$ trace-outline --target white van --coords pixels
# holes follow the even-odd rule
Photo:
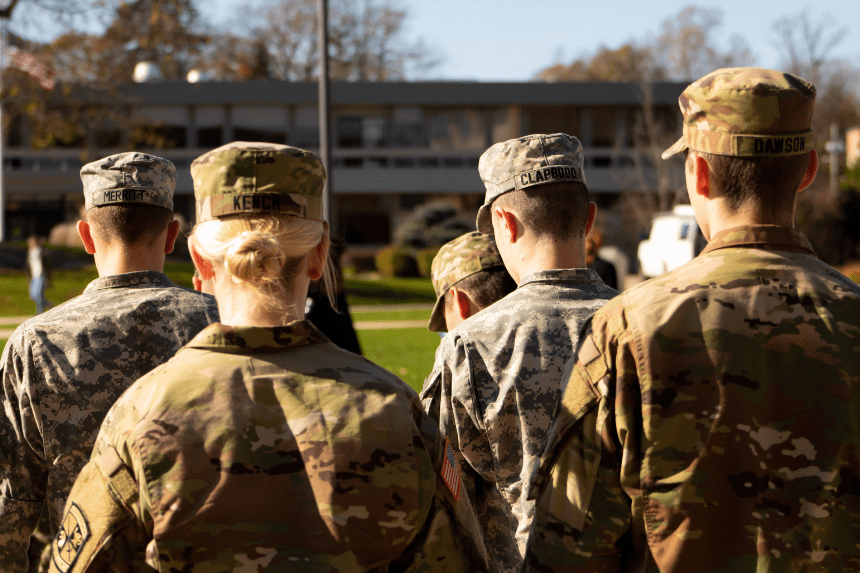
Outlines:
[[[641,274],[646,278],[656,277],[686,263],[699,254],[706,244],[697,224],[693,210],[691,205],[676,205],[671,212],[658,213],[653,219],[649,238],[639,243],[637,255]]]

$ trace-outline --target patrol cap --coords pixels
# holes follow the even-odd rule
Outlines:
[[[486,188],[485,201],[479,210],[475,225],[480,233],[493,234],[490,206],[496,198],[507,192],[555,182],[568,181],[585,183],[583,168],[584,160],[582,146],[578,139],[566,134],[559,133],[550,135],[535,134],[495,144],[482,154],[479,160],[479,173]]]
[[[813,149],[814,135],[811,126],[816,91],[814,86],[801,78],[784,72],[758,68],[723,68],[715,71],[694,82],[684,90],[679,99],[683,120],[683,136],[671,147],[662,153],[662,158],[666,159],[687,149],[718,155],[749,157],[771,157],[795,155],[807,152]]]
[[[110,156],[84,165],[80,172],[85,200],[85,210],[107,205],[120,204],[151,204],[173,211],[173,197],[176,179],[176,169],[172,162],[163,158],[139,152],[127,152]]]
[[[444,314],[444,296],[451,286],[473,274],[488,269],[500,266],[504,266],[493,236],[474,232],[470,232],[449,242],[442,247],[434,258],[431,267],[431,279],[437,298],[428,325],[430,331],[441,332],[447,330]]]
[[[315,220],[323,221],[322,193],[326,180],[326,174],[321,160],[313,153],[298,148],[277,144],[254,142],[233,142],[213,150],[195,159],[190,167],[194,185],[198,223],[221,217],[243,213],[282,213]]]

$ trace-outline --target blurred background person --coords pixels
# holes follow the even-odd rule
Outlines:
[[[339,347],[361,355],[362,351],[349,309],[346,292],[341,269],[340,260],[344,245],[334,241],[330,248],[330,259],[332,263],[334,274],[332,282],[334,290],[333,297],[330,297],[324,284],[319,281],[312,281],[309,287],[305,308],[305,318],[309,320],[328,338]]]
[[[618,284],[616,270],[615,266],[611,262],[601,258],[598,253],[602,245],[602,234],[600,230],[595,228],[585,237],[586,259],[586,263],[588,268],[596,271],[602,280],[610,287],[617,290]]]
[[[68,502],[63,527],[53,545],[52,571],[100,571],[146,564],[160,571],[232,571],[242,567],[257,570],[379,571],[396,565],[410,570],[485,571],[486,552],[449,445],[423,410],[414,391],[389,372],[331,342],[303,316],[309,281],[322,278],[331,294],[328,224],[322,220],[321,196],[326,176],[320,160],[309,152],[281,145],[236,142],[209,152],[192,163],[198,222],[188,242],[201,281],[211,279],[223,322],[206,328],[168,363],[137,382],[114,406]]]
[[[29,285],[29,297],[36,305],[36,314],[42,314],[52,304],[45,298],[45,291],[50,285],[50,258],[43,244],[43,240],[39,237],[34,235],[28,238],[27,264],[30,276]]]

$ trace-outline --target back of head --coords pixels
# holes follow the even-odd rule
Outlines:
[[[105,242],[152,247],[173,219],[173,196],[177,172],[172,162],[159,157],[137,152],[129,152],[111,156],[89,163],[82,168],[80,174],[84,190],[86,218],[92,229]]]
[[[584,235],[588,214],[588,195],[583,168],[584,159],[581,143],[574,137],[564,134],[536,134],[498,143],[488,149],[479,159],[479,172],[486,188],[485,200],[478,214],[476,225],[481,233],[492,234],[491,205],[496,202],[515,212],[536,236],[547,235],[561,240]]]
[[[261,305],[278,310],[289,304],[284,295],[292,283],[305,257],[322,242],[328,247],[328,227],[322,216],[322,194],[326,177],[321,161],[313,153],[288,146],[263,143],[233,142],[205,154],[192,162],[191,171],[194,181],[197,212],[197,223],[188,241],[201,256],[226,273],[236,283],[243,283],[258,293]],[[331,293],[332,272],[331,263],[327,260],[323,276],[327,291]]]
[[[745,204],[768,210],[790,207],[807,168],[814,141],[811,125],[816,90],[809,82],[788,73],[758,68],[728,68],[714,71],[688,86],[679,98],[684,123],[682,138],[662,154],[665,159],[688,149],[703,154],[713,171],[714,184],[735,211]]]
[[[471,232],[461,236],[444,245],[438,252],[431,265],[431,278],[437,298],[428,325],[429,330],[439,332],[447,330],[444,313],[444,307],[452,286],[464,289],[482,309],[497,301],[516,288],[516,284],[507,272],[492,235]]]

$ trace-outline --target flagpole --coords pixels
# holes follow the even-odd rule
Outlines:
[[[3,128],[3,109],[4,105],[2,75],[5,70],[4,61],[5,19],[0,19],[0,244],[4,241],[6,237],[5,230],[5,187],[4,174],[5,170],[4,151],[5,130]]]
[[[333,217],[332,210],[332,185],[333,177],[330,159],[329,130],[329,114],[328,31],[327,27],[328,13],[327,0],[318,0],[318,40],[320,59],[318,86],[318,101],[320,152],[320,156],[327,174],[327,181],[323,193],[323,216],[329,223],[330,231],[333,235],[336,231],[336,222]]]

